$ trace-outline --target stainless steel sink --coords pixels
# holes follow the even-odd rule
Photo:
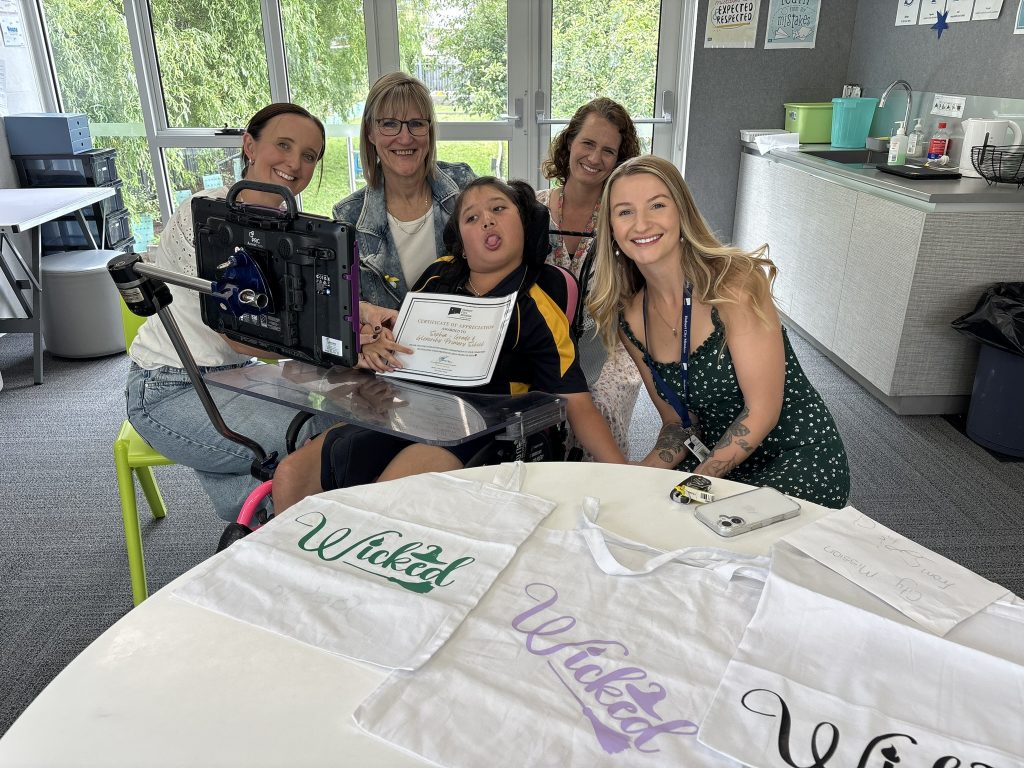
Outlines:
[[[885,162],[887,158],[887,153],[865,149],[843,149],[821,150],[802,150],[802,153],[827,160],[844,164],[859,165],[871,165],[878,163]]]

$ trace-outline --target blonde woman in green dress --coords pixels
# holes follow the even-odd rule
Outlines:
[[[771,298],[771,283],[777,270],[767,256],[767,245],[750,253],[719,243],[701,215],[679,171],[669,161],[647,155],[625,162],[610,175],[602,200],[597,231],[597,265],[588,303],[607,348],[621,340],[636,366],[664,422],[654,448],[641,464],[680,469],[777,489],[789,495],[831,507],[842,507],[848,501],[850,482],[846,453],[830,412],[801,369]],[[699,438],[698,456],[685,443],[693,434]]]

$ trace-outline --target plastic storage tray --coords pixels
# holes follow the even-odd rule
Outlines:
[[[100,186],[109,184],[119,179],[115,165],[116,150],[112,149],[88,150],[78,154],[13,156],[22,187],[47,187]]]
[[[788,103],[784,104],[786,112],[785,119],[785,131],[798,133],[800,143],[810,144],[817,143],[828,143],[831,135],[833,115],[833,104],[826,102],[821,103]]]
[[[42,244],[44,249],[53,250],[73,250],[92,247],[87,241],[77,220],[73,218],[69,220],[60,220],[42,224]],[[103,225],[104,232],[102,236],[95,218],[86,220],[98,247],[104,248],[111,243],[117,243],[131,237],[130,215],[126,210],[106,218]]]
[[[18,115],[11,115],[3,120],[11,155],[34,155],[68,153],[76,153],[91,149],[93,145],[90,133],[88,117],[83,113],[29,113]]]

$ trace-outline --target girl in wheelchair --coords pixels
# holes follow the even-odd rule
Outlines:
[[[421,276],[414,291],[475,296],[519,296],[493,377],[487,385],[463,391],[490,394],[518,394],[532,389],[564,397],[570,426],[586,448],[599,461],[622,464],[626,460],[590,396],[565,315],[570,292],[566,273],[544,262],[550,248],[547,209],[536,201],[533,189],[523,181],[506,182],[491,176],[473,180],[460,194],[443,235],[448,254],[434,262]],[[453,447],[430,446],[350,425],[337,425],[285,458],[276,470],[273,487],[274,506],[280,512],[308,495],[331,489],[394,479],[424,472],[458,470],[495,440],[490,435]],[[385,335],[376,342],[364,345],[358,366],[379,372],[401,367],[401,354],[412,352]]]

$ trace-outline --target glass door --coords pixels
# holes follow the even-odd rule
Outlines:
[[[422,80],[431,92],[439,123],[438,160],[468,163],[477,176],[492,175],[508,178],[514,118],[509,118],[509,41],[517,10],[523,3],[516,0],[398,0],[398,67]]]
[[[622,104],[634,119],[644,150],[672,159],[675,133],[683,127],[677,124],[676,104],[679,87],[679,59],[682,4],[657,0],[611,0],[596,4],[588,0],[542,0],[540,27],[540,69],[533,93],[531,118],[535,128],[534,162],[530,179],[538,188],[549,185],[538,170],[551,139],[564,128],[578,107],[598,96],[606,96]]]

